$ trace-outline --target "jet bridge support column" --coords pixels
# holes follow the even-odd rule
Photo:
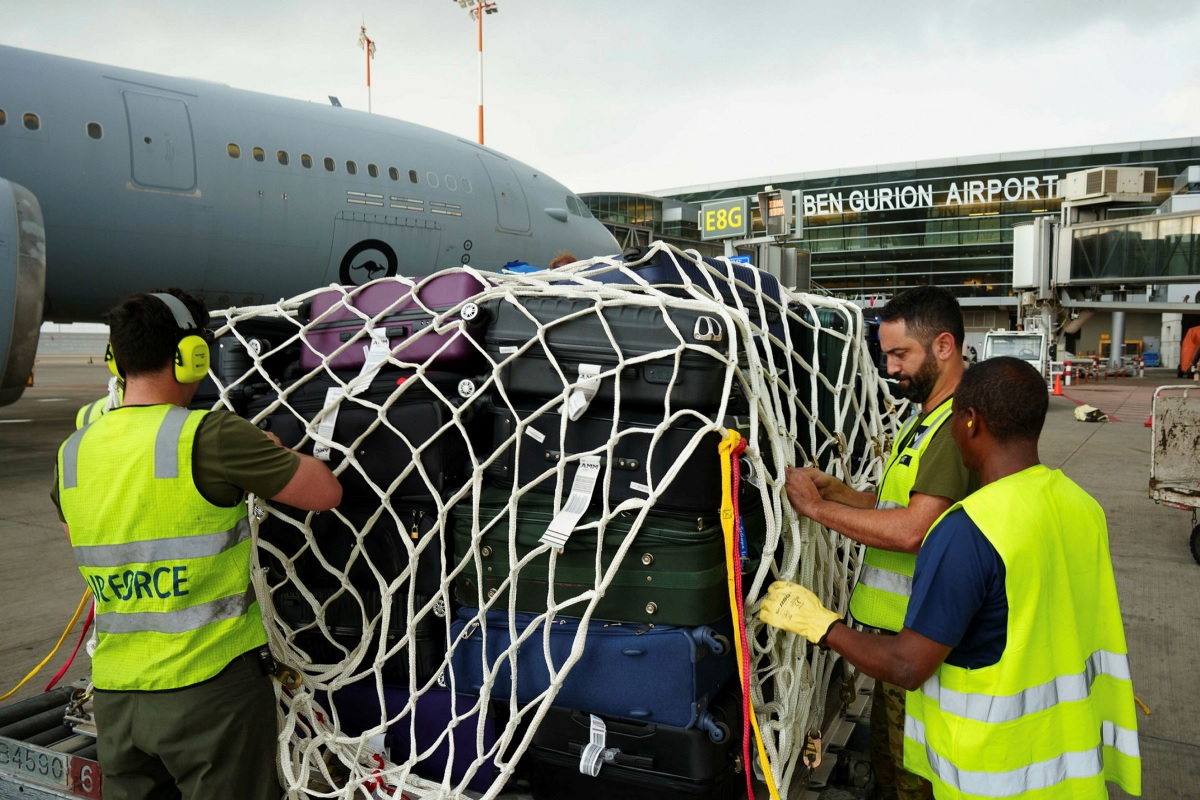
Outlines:
[[[1120,369],[1123,363],[1123,357],[1125,333],[1125,311],[1113,311],[1112,316],[1111,342],[1109,365],[1114,369]]]

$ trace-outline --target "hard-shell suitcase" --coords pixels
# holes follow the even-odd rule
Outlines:
[[[661,251],[650,255],[650,247],[641,246],[626,250],[622,257],[624,264],[615,269],[600,263],[579,275],[604,283],[634,285],[643,282],[660,289],[684,296],[688,294],[686,286],[691,285],[713,298],[735,307],[740,304],[747,310],[751,323],[780,335],[782,315],[787,303],[777,278],[769,273],[746,264],[730,263],[693,253],[689,256]]]
[[[647,513],[594,612],[595,618],[665,625],[692,626],[717,623],[729,614],[728,588],[723,533],[717,512],[704,517]],[[530,493],[523,495],[517,505],[515,539],[509,537],[511,510],[504,510],[512,493],[501,489],[485,489],[479,500],[478,541],[470,514],[455,514],[454,549],[464,568],[455,583],[455,596],[462,605],[478,606],[492,598],[492,608],[509,608],[508,592],[516,592],[515,609],[527,612],[546,611],[552,553],[548,547],[516,569],[509,568],[536,549],[555,515],[552,498]],[[635,525],[638,514],[624,511],[610,519],[604,529],[597,563],[598,513],[584,515],[554,560],[553,592],[559,605],[597,586]],[[760,506],[746,504],[742,518],[752,570],[765,536],[765,520]],[[580,615],[585,607],[582,602],[564,608],[561,613]],[[471,555],[477,543],[478,557]]]
[[[855,370],[854,360],[859,346],[858,337],[865,334],[854,325],[854,316],[845,310],[817,306],[815,321],[808,306],[796,304],[788,309],[794,357],[792,367],[797,387],[803,391],[799,398],[807,411],[835,438],[831,442],[818,426],[815,430],[815,438],[805,419],[800,420],[798,446],[808,458],[808,464],[827,470],[832,461],[844,452],[855,458],[864,456],[870,445],[850,408],[846,414],[840,425],[836,415],[836,393],[839,389],[848,397],[859,378]],[[820,374],[814,381],[805,370],[800,359],[811,367],[815,364]],[[870,370],[874,366],[866,362],[857,364],[857,370]]]
[[[276,549],[291,563],[292,569],[308,586],[339,587],[345,578],[359,590],[380,590],[405,576],[395,591],[407,592],[410,584],[415,595],[432,596],[439,592],[444,558],[448,556],[446,545],[452,534],[451,514],[448,510],[442,520],[434,503],[395,501],[385,506],[379,502],[348,498],[337,509],[312,515],[309,524],[313,535],[309,543],[301,532],[284,519],[266,518],[260,526],[260,540],[271,548],[264,547],[261,556],[273,579],[282,580],[286,575]],[[296,519],[304,520],[305,512],[281,505],[278,509]]]
[[[485,792],[497,778],[498,771],[493,760],[481,756],[495,746],[498,730],[502,730],[507,722],[506,704],[486,703],[482,716],[472,709],[481,703],[479,697],[453,692],[437,686],[426,688],[413,700],[407,686],[387,684],[377,687],[374,681],[364,681],[339,688],[331,694],[331,704],[336,711],[339,725],[343,735],[356,736],[389,720],[384,742],[394,763],[405,763],[412,754],[436,748],[417,762],[413,770],[420,776],[439,782],[448,776],[452,786],[459,786],[478,758],[481,762],[464,787],[479,792]],[[383,710],[379,703],[382,692]]]
[[[338,402],[331,439],[339,445],[352,450],[355,462],[339,474],[344,496],[373,499],[386,495],[394,499],[426,498],[458,488],[469,474],[472,437],[479,431],[472,399],[474,383],[458,374],[426,372],[420,375],[381,370],[365,392],[352,396],[344,393]],[[308,430],[318,431],[322,421],[313,419],[326,408],[328,390],[341,386],[333,378],[315,378],[286,390],[279,405],[259,421],[259,427],[278,435],[283,445],[307,454],[314,454],[314,441]],[[248,413],[254,417],[276,403],[273,395],[251,403]],[[342,451],[335,446],[326,452],[330,468],[337,468],[345,458]],[[326,410],[322,417],[327,425],[331,413]],[[462,425],[455,424],[455,413],[459,414]]]
[[[372,341],[371,332],[385,332],[392,357],[414,367],[427,364],[441,370],[471,371],[481,360],[482,350],[475,342],[482,337],[483,321],[479,305],[469,300],[486,287],[478,277],[464,270],[449,270],[416,282],[394,278],[378,280],[361,286],[327,290],[310,299],[303,316],[308,324],[300,354],[300,365],[306,372],[324,365],[335,371],[357,371],[363,364]]]
[[[570,656],[577,636],[585,632],[582,657],[572,666],[552,704],[644,722],[684,728],[698,727],[718,737],[723,735],[719,720],[707,708],[721,687],[738,672],[731,642],[732,628],[729,618],[718,626],[679,627],[591,621],[584,632],[578,620],[561,617],[548,619],[518,612],[513,621],[518,638],[528,635],[519,646],[516,658],[516,700],[521,703],[533,701],[550,686],[551,678],[545,655],[547,647],[556,671],[560,670]],[[506,652],[511,642],[508,611],[488,611],[480,622],[478,609],[460,608],[451,629],[452,690],[480,695],[485,671],[495,673],[489,699],[504,700],[511,697],[512,669]]]
[[[567,396],[573,418],[577,410],[612,415],[618,382],[622,410],[635,406],[661,412],[668,402],[672,411],[683,408],[712,409],[740,390],[736,376],[727,377],[731,334],[720,316],[693,309],[627,304],[599,306],[589,298],[537,295],[489,304],[491,320],[485,340],[489,357],[500,365],[500,380],[509,396],[541,397]],[[739,358],[746,344],[738,342],[736,353]],[[586,391],[594,385],[595,390],[589,404]],[[586,398],[578,410],[575,405],[578,397]]]
[[[624,408],[616,424],[610,415],[589,412],[576,421],[569,420],[556,409],[533,402],[491,407],[493,450],[503,454],[485,470],[495,485],[522,489],[528,485],[541,494],[561,492],[563,498],[570,494],[581,456],[599,456],[602,467],[592,494],[591,509],[604,508],[604,486],[608,486],[608,509],[630,498],[647,499],[653,489],[658,491],[655,510],[714,516],[721,503],[721,462],[718,449],[723,435],[715,430],[704,431],[712,422],[699,414],[683,414],[656,436],[656,430],[663,421],[663,413]],[[560,487],[556,465],[565,461]],[[676,474],[666,483],[667,474],[674,469]]]
[[[376,656],[383,649],[391,651],[407,634],[409,641],[386,658],[380,670],[384,679],[391,682],[406,682],[409,677],[409,650],[413,651],[416,668],[415,679],[422,682],[431,678],[441,666],[446,652],[445,623],[433,613],[425,613],[411,630],[408,626],[408,596],[402,592],[391,596],[389,619],[385,627],[382,616],[384,596],[375,591],[357,591],[358,597],[348,591],[334,588],[307,587],[313,596],[312,601],[291,583],[285,583],[272,590],[272,599],[282,632],[286,635],[285,626],[293,631],[293,642],[315,665],[329,665],[341,662],[357,649],[362,653],[355,671],[371,670]],[[413,600],[413,610],[419,610],[430,604],[432,598],[416,596]]]
[[[223,388],[229,405],[235,413],[244,416],[249,403],[254,399],[275,391],[277,386],[285,384],[298,367],[300,349],[299,328],[295,322],[288,319],[261,317],[236,321],[234,325],[236,332],[230,330],[210,341],[210,373],[198,385],[189,407],[199,409],[210,409],[217,405]],[[209,326],[210,336],[227,325],[225,319],[211,321]]]
[[[731,681],[707,708],[716,721],[721,735],[715,738],[712,731],[696,728],[685,729],[600,716],[605,735],[604,748],[607,752],[595,777],[580,771],[581,759],[591,737],[591,714],[575,709],[551,708],[533,735],[531,746],[522,762],[522,774],[528,775],[534,800],[610,800],[616,796],[625,800],[669,800],[673,798],[702,798],[706,800],[734,800],[744,787],[740,754],[742,721],[741,694],[735,681]]]

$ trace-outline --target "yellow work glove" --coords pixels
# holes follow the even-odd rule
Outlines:
[[[790,631],[802,636],[814,644],[821,645],[834,623],[841,621],[841,617],[833,611],[827,610],[811,590],[798,584],[785,581],[776,581],[769,586],[767,595],[762,602],[758,613],[759,619],[775,627]]]

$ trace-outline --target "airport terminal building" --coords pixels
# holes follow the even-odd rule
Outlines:
[[[766,186],[794,191],[794,226],[787,245],[808,252],[814,289],[847,298],[886,298],[907,287],[924,284],[944,285],[964,299],[969,331],[978,333],[994,327],[1010,327],[1017,303],[1013,287],[1013,227],[1046,216],[1058,219],[1062,206],[1058,183],[1071,173],[1096,167],[1157,168],[1157,183],[1146,188],[1153,201],[1109,210],[1108,220],[1152,214],[1172,198],[1177,177],[1190,166],[1200,165],[1200,137],[949,158],[917,162],[777,175],[665,190],[653,196],[596,193],[583,196],[600,219],[649,226],[673,239],[699,241],[697,215],[703,203],[748,196],[752,198]],[[1200,275],[1200,231],[1189,228],[1177,238],[1172,274]],[[1162,322],[1157,314],[1130,314],[1124,337],[1143,341],[1136,349],[1157,350]],[[1144,295],[1146,300],[1180,300],[1198,287],[1154,288],[1130,285],[1127,296]],[[1098,349],[1105,322],[1101,314],[1076,344],[1081,352]],[[1199,306],[1191,325],[1200,324]]]

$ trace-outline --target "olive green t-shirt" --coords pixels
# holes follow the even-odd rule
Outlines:
[[[246,493],[253,493],[261,497],[270,498],[282,490],[296,473],[300,460],[297,454],[276,444],[253,424],[228,410],[223,409],[209,412],[198,427],[193,448],[193,475],[196,486],[205,499],[217,506],[231,507],[243,501]],[[58,511],[60,520],[64,521],[59,500],[56,464],[51,497]],[[107,413],[121,413],[119,408]]]
[[[967,469],[963,463],[961,454],[954,442],[951,432],[952,414],[935,432],[920,459],[918,471],[911,492],[947,498],[953,502],[958,502],[979,488],[978,474]],[[912,433],[919,426],[919,422],[913,426]],[[927,412],[922,414],[922,419],[927,416]]]

